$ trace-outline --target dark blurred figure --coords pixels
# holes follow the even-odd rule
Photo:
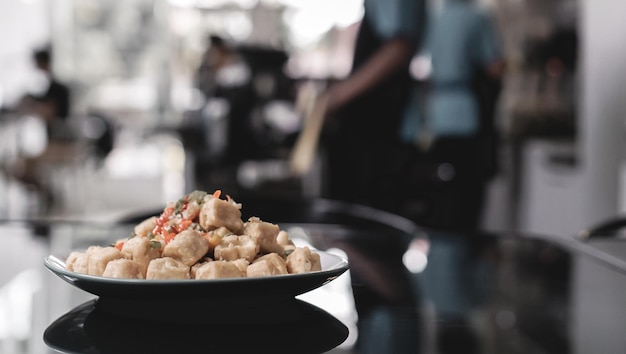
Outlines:
[[[381,209],[390,209],[390,197],[403,192],[397,189],[397,176],[392,169],[394,152],[400,144],[398,132],[402,115],[409,98],[410,78],[408,66],[419,43],[424,25],[425,4],[424,0],[364,0],[364,16],[357,37],[351,74],[344,80],[334,83],[325,94],[327,98],[327,119],[324,138],[327,149],[328,165],[327,196],[333,199],[372,206]],[[411,288],[406,268],[402,264],[402,253],[407,247],[386,238],[367,239],[364,235],[354,242],[337,245],[347,253],[351,263],[352,285],[358,317],[359,335],[357,345],[357,353],[417,353],[420,345],[416,297]]]
[[[284,122],[282,113],[289,110],[289,103],[294,100],[294,80],[286,76],[284,69],[288,56],[285,50],[252,44],[248,45],[231,41],[212,34],[196,75],[196,87],[203,92],[207,102],[199,110],[186,112],[184,122],[183,141],[191,160],[187,165],[193,167],[190,190],[197,189],[219,188],[233,191],[253,188],[242,183],[238,176],[240,165],[250,161],[259,161],[281,157],[282,151],[289,142],[291,132],[287,128],[283,131],[277,121]]]
[[[216,35],[210,35],[208,42],[208,46],[205,52],[203,53],[196,77],[196,86],[202,91],[206,97],[215,97],[218,93],[218,76],[222,70],[229,66],[239,62],[241,58],[236,49],[221,37]]]
[[[354,51],[352,73],[344,80],[331,85],[328,91],[327,111],[329,118],[327,129],[328,173],[327,191],[330,198],[368,205],[383,209],[389,209],[391,203],[389,197],[403,192],[397,189],[396,175],[390,167],[393,163],[394,151],[399,144],[398,134],[401,118],[408,100],[411,80],[408,70],[409,63],[419,43],[424,25],[425,4],[423,0],[388,1],[366,0],[364,4],[365,13],[360,27]]]
[[[48,47],[33,52],[33,58],[36,69],[41,71],[47,79],[48,87],[40,94],[26,94],[21,100],[16,108],[18,114],[31,115],[43,120],[46,126],[47,138],[45,149],[42,153],[36,156],[21,156],[14,166],[9,166],[9,173],[22,182],[33,188],[43,196],[45,203],[50,204],[52,196],[46,185],[46,173],[43,169],[46,165],[71,161],[75,158],[77,152],[75,143],[76,135],[68,121],[70,115],[71,99],[70,89],[53,75],[52,68],[52,51]]]
[[[499,41],[490,16],[471,0],[445,0],[440,9],[434,9],[429,20],[429,29],[425,43],[425,52],[431,57],[432,71],[427,87],[425,107],[419,107],[417,99],[407,112],[402,129],[403,140],[407,143],[408,169],[402,174],[407,176],[404,187],[406,193],[412,197],[399,211],[410,216],[424,226],[452,229],[473,230],[480,226],[487,182],[497,173],[497,130],[494,122],[496,105],[501,86],[504,64]]]
[[[236,128],[237,122],[248,116],[252,106],[250,84],[251,78],[250,69],[241,54],[237,45],[217,35],[210,35],[207,46],[195,75],[195,87],[203,93],[205,102],[199,110],[186,111],[180,133],[189,159],[186,164],[191,167],[190,175],[192,179],[189,183],[188,190],[218,187],[233,190],[235,186],[225,185],[223,181],[234,181],[234,174],[232,162],[242,157],[248,149],[250,139],[242,139],[236,134],[242,134],[243,130]],[[241,145],[233,145],[232,141],[239,141]]]
[[[49,83],[47,89],[41,94],[28,94],[23,97],[19,105],[20,112],[34,114],[44,119],[46,123],[49,141],[67,140],[69,136],[68,130],[66,124],[70,111],[70,91],[68,87],[54,76],[52,72],[52,53],[50,49],[47,48],[38,50],[33,53],[33,60],[37,70],[43,72]]]

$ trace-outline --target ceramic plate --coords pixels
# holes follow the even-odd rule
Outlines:
[[[250,299],[256,302],[286,299],[294,297],[329,283],[348,269],[348,261],[342,257],[329,253],[316,250],[320,255],[322,270],[308,273],[249,278],[216,279],[206,280],[154,280],[120,279],[92,276],[73,272],[66,269],[63,256],[48,255],[43,261],[47,268],[59,277],[74,286],[85,291],[101,297],[133,301],[154,301],[183,299],[187,301],[211,299],[229,301],[240,301],[246,299]]]

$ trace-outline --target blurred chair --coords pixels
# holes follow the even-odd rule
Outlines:
[[[43,182],[49,190],[51,199],[44,202],[51,204],[43,206],[51,213],[62,213],[72,210],[78,210],[85,201],[83,197],[81,188],[88,173],[100,168],[114,146],[116,129],[110,118],[98,113],[90,113],[86,115],[71,117],[69,125],[72,135],[70,142],[57,152],[53,151],[52,154],[59,154],[64,155],[51,158],[47,161],[42,161],[42,170],[46,180]]]

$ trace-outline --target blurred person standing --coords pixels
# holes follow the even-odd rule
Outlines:
[[[425,9],[425,0],[364,0],[364,14],[356,41],[351,74],[345,79],[331,85],[327,92],[327,133],[328,178],[327,189],[329,198],[368,205],[383,209],[390,209],[390,201],[388,197],[403,192],[396,189],[395,176],[389,167],[393,162],[394,151],[399,143],[398,134],[401,118],[407,102],[411,80],[408,70],[410,60],[419,44],[424,25]]]
[[[418,107],[416,99],[408,110],[403,122],[402,137],[411,151],[405,174],[408,178],[404,183],[408,194],[426,203],[416,221],[425,226],[470,230],[480,227],[487,183],[496,173],[497,134],[495,124],[495,110],[505,66],[499,40],[492,19],[487,12],[472,0],[444,0],[440,7],[431,11],[424,52],[430,56],[432,69],[427,87],[425,107]]]
[[[355,44],[352,71],[348,77],[331,85],[319,102],[326,102],[325,140],[326,154],[328,161],[326,193],[333,199],[370,206],[381,209],[391,209],[394,196],[402,193],[396,182],[398,176],[392,168],[396,163],[395,152],[400,144],[398,130],[409,96],[411,81],[408,69],[410,61],[419,45],[424,26],[425,0],[364,0],[364,13]],[[398,274],[392,272],[389,267],[380,268],[380,264],[355,261],[360,265],[351,271],[352,290],[358,317],[358,336],[356,347],[358,353],[417,353],[420,346],[418,331],[417,295],[413,293],[408,276],[402,271],[401,254],[397,252],[396,240],[388,240],[377,247],[377,256],[386,259],[393,258],[400,270]],[[364,250],[357,245],[341,245],[351,259],[364,259]],[[389,286],[401,289],[398,296],[389,295]],[[385,279],[382,285],[378,279]]]

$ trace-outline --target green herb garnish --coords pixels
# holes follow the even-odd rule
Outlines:
[[[194,201],[198,203],[199,204],[201,204],[204,198],[207,194],[207,193],[203,191],[196,190],[188,194],[188,201],[190,202]]]

